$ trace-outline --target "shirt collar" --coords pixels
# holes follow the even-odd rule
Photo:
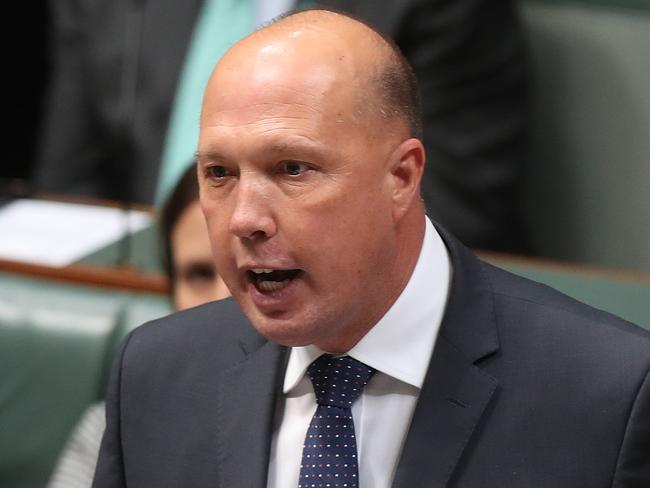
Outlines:
[[[451,266],[449,256],[441,238],[429,219],[425,217],[425,233],[423,243],[417,263],[405,288],[389,310],[347,354],[381,372],[418,388],[422,386],[445,309],[451,276]],[[308,366],[323,353],[317,346],[309,345],[291,349],[283,386],[284,393],[291,391],[303,377]]]

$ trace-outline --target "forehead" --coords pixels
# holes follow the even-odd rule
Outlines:
[[[225,120],[236,118],[256,117],[260,112],[271,115],[285,112],[289,110],[308,115],[318,113],[344,117],[353,115],[358,101],[359,88],[363,78],[350,58],[340,54],[339,49],[333,46],[315,45],[312,39],[299,32],[292,37],[249,45],[240,46],[229,53],[217,67],[206,88],[202,116],[202,124],[215,117]],[[296,42],[305,37],[305,43]]]

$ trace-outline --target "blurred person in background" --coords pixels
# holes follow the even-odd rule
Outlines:
[[[340,9],[366,20],[392,36],[414,69],[421,88],[424,124],[423,138],[428,162],[421,189],[430,216],[448,228],[467,245],[478,248],[518,252],[528,250],[519,209],[520,178],[523,166],[528,97],[524,50],[514,1],[458,0],[453,2],[329,0],[310,2],[279,0],[96,1],[60,0],[54,3],[54,68],[35,179],[41,190],[73,193],[134,202],[162,202],[194,152],[197,141],[200,98],[211,67],[229,46],[261,23],[292,8],[312,6]]]
[[[204,216],[200,208],[197,178],[195,166],[191,166],[186,170],[161,211],[160,222],[161,239],[163,248],[163,266],[170,285],[170,297],[175,309],[183,310],[215,300],[223,299],[231,294],[216,269],[212,255]],[[103,401],[88,408],[75,428],[62,452],[49,484],[47,488],[87,488],[91,486],[101,440],[105,427],[105,406]]]
[[[163,265],[170,284],[170,291],[174,307],[178,310],[184,310],[216,299],[220,299],[229,295],[229,291],[216,269],[207,232],[205,219],[200,206],[198,185],[195,165],[191,165],[179,181],[171,196],[162,210],[160,222],[163,251]]]

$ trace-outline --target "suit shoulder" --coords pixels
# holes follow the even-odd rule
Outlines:
[[[650,332],[613,314],[583,303],[549,286],[514,274],[486,263],[482,264],[500,310],[505,311],[525,313],[527,321],[539,321],[553,331],[579,331],[587,327],[589,334],[610,336],[623,343],[628,342],[650,352]]]
[[[131,357],[136,356],[140,358],[150,356],[171,358],[180,354],[185,355],[190,352],[201,355],[217,351],[226,359],[230,349],[239,352],[240,341],[256,338],[258,334],[243,313],[235,300],[228,298],[171,314],[165,317],[148,322],[133,330],[126,347],[126,353]]]
[[[139,334],[151,334],[158,335],[165,334],[174,335],[179,334],[184,336],[190,333],[213,333],[216,327],[220,329],[220,334],[226,333],[234,326],[233,322],[246,321],[240,308],[232,298],[215,301],[185,310],[172,313],[164,317],[147,322],[136,329]]]

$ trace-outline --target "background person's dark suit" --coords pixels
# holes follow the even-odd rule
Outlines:
[[[377,25],[397,42],[416,71],[423,96],[427,169],[422,188],[430,213],[470,247],[517,251],[525,247],[519,212],[519,180],[524,161],[523,146],[527,114],[526,73],[521,39],[512,1],[458,0],[451,2],[405,0],[324,0],[316,4],[346,10]],[[66,0],[55,2],[55,67],[36,177],[40,190],[71,192],[105,198],[144,202],[153,202],[162,150],[179,74],[200,5],[201,0],[111,1]]]
[[[459,487],[640,488],[650,486],[650,334],[623,321],[579,303],[544,286],[514,276],[482,262],[444,233],[452,260],[453,280],[448,306],[394,482],[394,487]],[[232,299],[173,315],[140,328],[132,334],[115,366],[108,403],[108,425],[96,475],[95,488],[142,487],[265,487],[274,409],[283,378],[286,349],[265,341],[248,322]]]

